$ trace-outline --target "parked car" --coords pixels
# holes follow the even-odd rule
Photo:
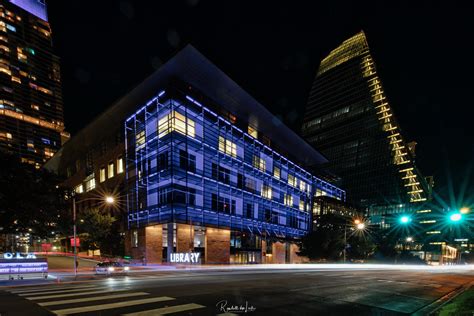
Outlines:
[[[129,266],[127,266],[119,262],[102,262],[97,264],[95,270],[96,270],[96,274],[103,274],[107,275],[116,274],[125,274],[130,270]]]

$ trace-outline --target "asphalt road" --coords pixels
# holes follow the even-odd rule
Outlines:
[[[310,269],[302,268],[295,270],[250,268],[235,270],[176,270],[133,273],[127,276],[97,277],[92,280],[21,287],[0,287],[0,315],[64,315],[69,314],[92,315],[189,315],[244,314],[267,315],[398,315],[418,312],[428,305],[474,280],[474,270],[434,270],[414,269],[410,270],[378,269],[314,268]]]
[[[72,270],[74,266],[74,257],[56,256],[49,256],[39,256],[39,257],[48,259],[48,266],[49,270],[71,269]],[[97,262],[89,259],[85,259],[78,257],[78,267],[81,271],[83,269],[92,270],[96,266]]]

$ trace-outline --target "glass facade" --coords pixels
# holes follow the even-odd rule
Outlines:
[[[430,199],[430,188],[415,166],[413,158],[414,154],[403,138],[400,128],[395,119],[393,111],[389,104],[378,75],[364,33],[360,32],[343,43],[322,60],[308,100],[302,131],[304,138],[328,158],[329,162],[327,168],[342,178],[339,185],[347,191],[348,201],[356,205],[367,207],[378,205],[425,202]]]
[[[0,6],[0,148],[18,156],[22,162],[31,164],[38,168],[53,156],[69,137],[64,127],[59,58],[53,54],[52,42],[50,25],[47,21],[44,1],[26,0],[21,1],[1,1]]]
[[[316,189],[336,198],[344,200],[345,192],[336,187],[313,176],[308,172],[236,126],[227,119],[217,114],[191,97],[170,89],[149,102],[125,122],[128,221],[130,229],[164,223],[185,223],[207,227],[223,228],[252,234],[288,238],[302,237],[310,230],[312,202]]]

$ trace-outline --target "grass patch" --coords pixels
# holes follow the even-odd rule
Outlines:
[[[471,288],[453,299],[453,300],[444,306],[438,311],[437,315],[442,316],[449,316],[470,315],[470,316],[474,315],[474,289],[472,286]]]

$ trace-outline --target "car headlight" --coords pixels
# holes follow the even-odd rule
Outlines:
[[[129,269],[129,267],[127,266],[123,268],[125,269],[123,270],[128,271]]]
[[[109,266],[108,271],[113,272],[115,270],[114,267],[110,267]]]

